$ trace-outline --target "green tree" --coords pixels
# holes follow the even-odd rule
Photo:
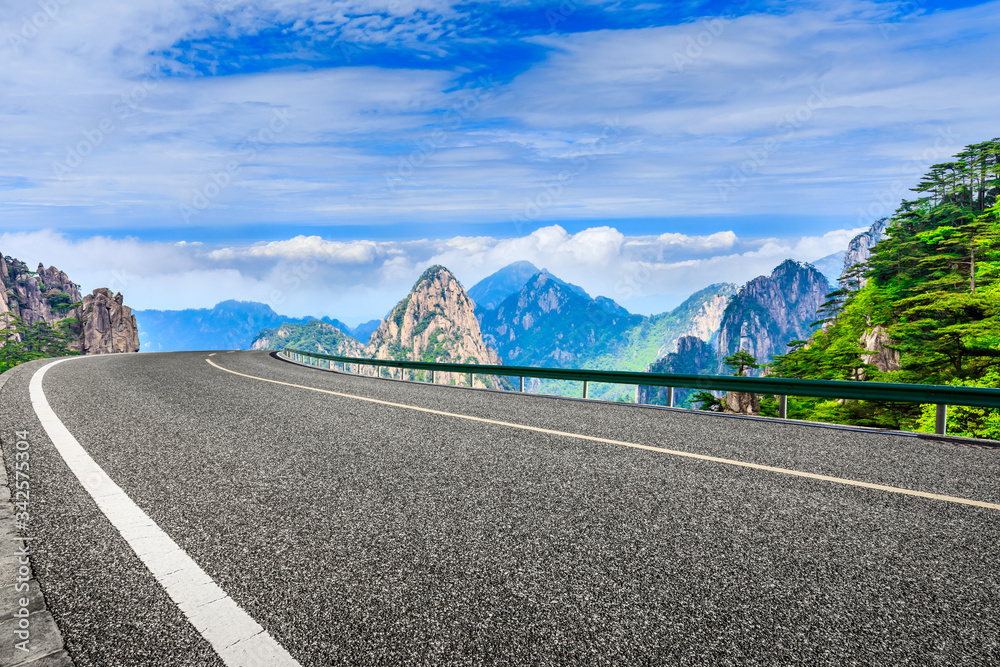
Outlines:
[[[760,368],[756,358],[743,348],[723,359],[723,364],[731,369],[734,376],[746,376],[748,371]]]
[[[863,274],[858,267],[850,267],[816,315],[822,325],[807,342],[795,341],[785,355],[776,356],[770,373],[785,377],[991,386],[1000,371],[1000,187],[1000,139],[968,146],[951,161],[933,165],[913,189],[918,198],[902,202],[891,220],[885,236],[874,248]],[[797,399],[796,408],[804,418],[897,428],[925,428],[927,418],[917,406],[859,401],[837,402]],[[950,433],[989,434],[997,420],[995,410],[953,408],[949,421]],[[900,370],[863,363],[872,354],[861,341],[871,341],[876,327],[888,335],[888,346],[900,353]],[[864,287],[860,286],[862,276],[868,278]]]

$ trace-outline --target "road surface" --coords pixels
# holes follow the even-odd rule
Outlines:
[[[536,665],[761,664],[998,664],[1000,651],[1000,450],[894,435],[731,418],[640,407],[431,386],[347,375],[296,366],[261,352],[120,355],[69,359],[45,369],[32,400],[31,381],[49,361],[32,362],[12,371],[0,395],[0,436],[11,481],[17,432],[27,432],[31,455],[30,521],[21,533],[31,538],[32,567],[76,665],[222,665],[235,660],[182,608],[124,534],[74,472],[80,465],[98,466],[122,492],[104,504],[130,503],[216,586],[267,642],[299,665],[474,664]],[[39,394],[86,456],[67,459],[39,421]]]

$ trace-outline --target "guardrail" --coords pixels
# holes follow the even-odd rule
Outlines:
[[[469,374],[471,387],[474,375],[519,377],[519,390],[524,391],[524,377],[576,381],[583,383],[583,398],[587,398],[589,382],[636,385],[636,403],[639,399],[639,386],[655,386],[668,388],[667,404],[673,408],[674,388],[732,391],[775,395],[779,400],[779,418],[787,419],[787,396],[793,396],[932,404],[936,406],[936,434],[945,435],[948,405],[1000,408],[1000,389],[989,388],[850,381],[840,381],[763,377],[722,376],[687,374],[664,374],[624,371],[618,371],[404,361],[358,358],[307,352],[286,348],[281,355],[296,362],[331,369],[338,362],[347,373],[353,365],[356,373],[360,367],[431,371],[431,383],[437,372]]]

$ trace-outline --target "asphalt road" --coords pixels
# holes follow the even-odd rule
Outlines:
[[[548,665],[999,664],[1000,660],[1000,511],[395,407],[234,375],[207,364],[208,352],[75,358],[50,369],[44,379],[45,397],[64,424],[108,475],[250,615],[302,665],[473,664]],[[412,406],[1000,504],[1000,451],[877,433],[862,433],[635,407],[437,387],[357,377],[298,367],[258,352],[216,353],[212,362],[243,374]],[[97,507],[48,440],[29,401],[28,381],[45,361],[14,369],[0,396],[0,436],[10,472],[15,430],[30,433],[32,565],[73,659],[78,666],[223,664]]]

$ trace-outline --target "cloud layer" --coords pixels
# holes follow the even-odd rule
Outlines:
[[[717,282],[742,283],[773,268],[786,258],[812,261],[846,248],[849,241],[862,229],[840,230],[820,236],[788,239],[742,239],[730,231],[704,236],[669,234],[657,236],[627,236],[610,226],[595,227],[572,234],[556,224],[516,238],[454,237],[446,239],[380,242],[366,241],[341,242],[310,236],[238,246],[208,246],[196,243],[156,243],[95,237],[74,242],[54,230],[0,234],[0,250],[34,266],[40,261],[63,269],[87,291],[103,285],[125,293],[127,303],[138,309],[178,309],[209,306],[230,298],[268,302],[277,312],[291,316],[328,315],[353,323],[384,316],[428,266],[441,263],[451,269],[466,287],[513,261],[526,260],[586,289],[591,294],[611,297],[632,311],[650,314],[667,310],[698,289]]]
[[[774,13],[769,4],[735,3],[724,18],[693,2],[687,14],[637,3],[508,3],[503,14],[493,3],[454,3],[437,0],[216,2],[193,0],[139,0],[130,3],[20,0],[0,15],[1,142],[6,152],[0,170],[1,211],[9,229],[69,228],[129,229],[257,223],[352,224],[512,221],[511,235],[560,220],[823,212],[858,226],[868,211],[894,206],[923,169],[969,143],[995,136],[1000,89],[988,82],[1000,29],[1000,2],[933,12],[930,4],[852,0],[834,5],[801,1]]]

